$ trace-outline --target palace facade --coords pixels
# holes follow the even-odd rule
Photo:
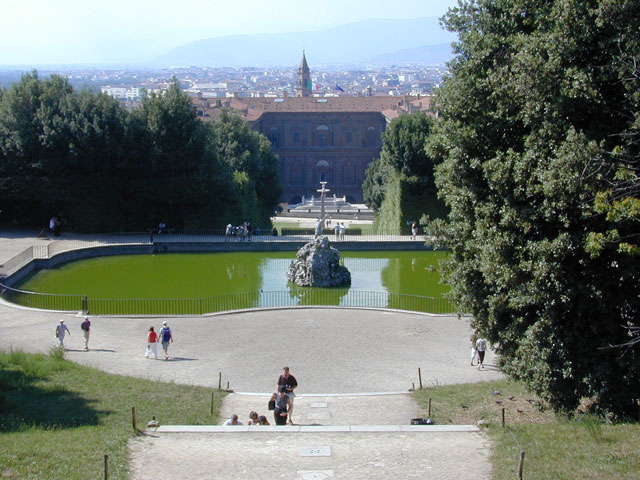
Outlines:
[[[332,193],[340,197],[345,196],[350,203],[363,203],[362,185],[366,170],[373,160],[379,157],[381,149],[381,136],[389,122],[400,115],[418,111],[429,112],[429,96],[409,97],[377,96],[353,97],[340,96],[330,97],[317,97],[312,95],[312,82],[304,53],[299,69],[295,97],[259,98],[233,98],[210,100],[197,100],[199,109],[204,109],[211,118],[217,117],[215,111],[225,108],[241,115],[249,121],[253,129],[265,135],[271,142],[275,153],[278,157],[283,190],[281,201],[291,204],[299,203],[303,196],[308,197],[315,195],[320,181],[326,181]]]

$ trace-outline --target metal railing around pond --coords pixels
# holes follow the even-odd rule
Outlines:
[[[83,311],[83,295],[53,294],[27,291],[11,288],[0,283],[0,297],[11,303],[31,308],[61,311]]]
[[[201,315],[219,312],[259,308],[279,308],[309,306],[332,306],[362,308],[385,308],[435,314],[449,314],[457,312],[447,299],[394,293],[336,289],[310,289],[298,288],[286,291],[268,291],[226,294],[202,298],[108,299],[92,298],[81,295],[66,295],[37,293],[18,290],[0,285],[2,297],[11,302],[33,308],[53,310],[80,311],[94,315]]]

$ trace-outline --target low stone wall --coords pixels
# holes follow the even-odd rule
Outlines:
[[[160,253],[203,252],[276,251],[276,252],[287,251],[297,252],[307,241],[302,240],[286,242],[251,242],[237,241],[210,243],[169,242],[165,243],[160,242],[149,245],[116,245],[94,246],[65,251],[57,254],[47,259],[35,259],[4,279],[4,284],[10,287],[16,284],[35,271],[55,267],[68,262],[89,258],[104,256],[136,254],[156,254]],[[339,250],[350,251],[382,251],[387,250],[408,251],[433,250],[420,241],[376,241],[366,242],[332,241],[329,236],[332,245]]]

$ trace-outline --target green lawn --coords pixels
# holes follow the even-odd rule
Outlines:
[[[214,391],[214,415],[210,415],[212,389],[112,375],[62,359],[57,349],[49,355],[31,355],[20,352],[0,353],[0,478],[63,480],[103,478],[104,455],[109,454],[110,479],[128,479],[127,442],[134,434],[131,422],[131,407],[136,406],[138,426],[143,428],[153,415],[163,424],[216,424],[223,392]],[[486,421],[485,430],[493,441],[491,457],[494,480],[515,479],[520,450],[525,450],[524,479],[636,479],[640,470],[640,424],[607,424],[592,416],[579,414],[573,419],[554,414],[535,396],[527,393],[521,384],[505,380],[500,381],[450,386],[436,386],[415,392],[416,399],[425,410],[431,397],[431,417],[439,424],[475,424],[480,420]],[[506,428],[501,427],[501,408],[505,408]]]
[[[640,478],[640,424],[608,424],[591,415],[578,414],[572,419],[553,413],[534,395],[528,393],[520,383],[504,380],[499,381],[449,386],[437,386],[417,391],[414,395],[427,414],[428,401],[431,397],[431,416],[437,424],[476,424],[480,420],[486,421],[485,429],[494,443],[491,455],[494,480],[515,479],[521,449],[525,451],[523,478],[529,480],[600,479],[615,480]],[[501,408],[505,409],[505,429],[501,424]]]
[[[0,353],[0,479],[15,479],[79,480],[104,478],[104,455],[109,454],[109,479],[128,479],[127,441],[134,435],[131,418],[131,408],[135,406],[138,428],[144,428],[153,415],[162,424],[217,424],[220,403],[225,393],[215,391],[213,416],[211,413],[211,389],[167,383],[108,374],[92,368],[77,365],[62,358],[58,349],[47,355],[31,355],[20,352]]]

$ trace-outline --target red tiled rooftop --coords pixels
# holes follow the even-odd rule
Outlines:
[[[427,111],[429,107],[429,97],[395,97],[388,96],[384,97],[289,97],[267,98],[232,98],[220,99],[220,108],[227,108],[241,114],[249,121],[256,121],[263,113],[316,113],[351,112],[355,113],[362,112],[379,112],[391,119],[409,111]],[[215,109],[215,100],[210,100],[211,108]]]

